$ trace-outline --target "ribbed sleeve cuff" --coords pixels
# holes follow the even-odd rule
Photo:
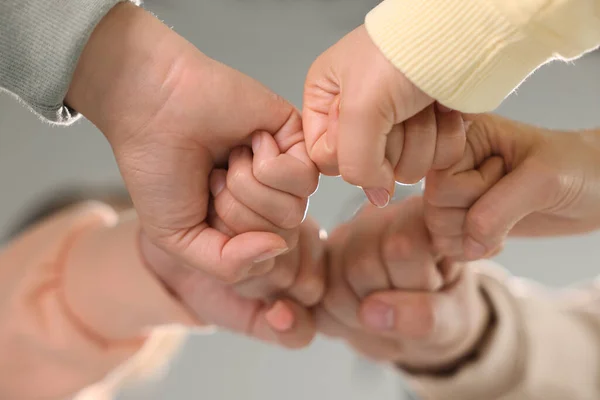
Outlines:
[[[0,3],[0,87],[14,94],[44,119],[57,124],[69,124],[78,118],[78,113],[63,103],[79,58],[94,28],[112,7],[124,0],[74,0],[52,1],[28,0],[5,0]],[[128,0],[139,5],[142,0]]]
[[[388,59],[398,68],[419,88],[446,106],[468,113],[486,112],[495,109],[512,90],[540,65],[553,57],[549,47],[538,42],[520,26],[514,24],[497,9],[492,2],[469,0],[385,0],[367,15],[365,24],[371,38]]]

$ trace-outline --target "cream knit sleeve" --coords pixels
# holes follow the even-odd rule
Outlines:
[[[385,0],[366,16],[366,27],[371,37],[384,54],[417,86],[444,105],[465,112],[473,113],[491,111],[536,68],[552,59],[573,59],[600,45],[600,0]]]

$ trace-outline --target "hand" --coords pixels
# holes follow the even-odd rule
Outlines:
[[[349,34],[317,58],[310,69],[306,80],[304,92],[303,119],[306,141],[310,156],[322,173],[329,175],[340,175],[349,183],[363,187],[368,198],[375,206],[384,207],[393,194],[394,182],[417,183],[432,168],[446,168],[460,159],[464,148],[464,127],[460,114],[434,105],[434,100],[418,89],[397,69],[389,62],[371,40],[363,25]]]
[[[94,31],[77,66],[66,101],[93,122],[108,138],[144,229],[151,240],[189,265],[231,282],[242,279],[253,262],[271,258],[288,250],[288,243],[276,233],[252,231],[230,237],[209,226],[207,219],[209,196],[209,176],[214,167],[225,164],[232,148],[242,144],[250,145],[252,133],[259,132],[277,135],[278,153],[255,168],[256,180],[266,185],[280,181],[279,173],[270,166],[280,157],[289,159],[298,178],[294,187],[286,188],[296,196],[306,198],[315,190],[318,182],[318,172],[306,154],[299,114],[291,105],[252,79],[207,57],[147,12],[130,4],[122,3],[113,8]],[[301,219],[292,214],[289,220],[272,222],[284,229],[299,225]]]
[[[227,235],[232,236],[250,231],[274,232],[287,239],[292,250],[275,258],[254,264],[248,274],[250,278],[233,285],[221,282],[203,272],[182,268],[175,259],[167,256],[147,241],[143,241],[142,249],[151,266],[159,276],[199,318],[203,321],[265,340],[274,341],[288,347],[300,347],[309,343],[315,335],[314,319],[308,308],[320,301],[324,291],[324,245],[319,235],[318,225],[308,218],[300,227],[286,230],[280,228],[271,221],[303,220],[306,200],[285,191],[296,186],[302,181],[302,177],[294,175],[295,161],[289,158],[281,157],[273,159],[272,155],[278,153],[277,138],[263,132],[253,137],[253,151],[245,147],[238,147],[231,152],[228,170],[216,169],[211,176],[211,191],[213,196],[208,218],[210,225]],[[269,186],[262,184],[255,178],[253,166],[261,165],[272,158],[271,168],[277,171],[283,179],[274,182]]]
[[[359,352],[376,360],[396,362],[405,367],[432,370],[446,368],[470,353],[487,325],[489,312],[479,291],[476,277],[469,267],[459,263],[449,263],[436,257],[423,220],[422,199],[414,197],[381,210],[368,206],[351,222],[335,230],[328,241],[330,266],[329,285],[321,307],[317,310],[317,328],[328,335],[344,339]],[[382,224],[383,219],[391,223]]]
[[[551,131],[515,122],[493,115],[465,116],[470,122],[465,153],[462,160],[447,170],[430,172],[426,180],[425,198],[426,206],[425,211],[427,226],[432,234],[436,250],[445,255],[473,260],[490,256],[499,251],[507,235],[528,236],[541,236],[585,233],[600,228],[600,162],[600,133],[591,131],[573,132]]]

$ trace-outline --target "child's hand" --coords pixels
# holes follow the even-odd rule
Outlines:
[[[406,183],[417,183],[430,169],[446,168],[459,160],[464,148],[464,128],[460,114],[434,105],[434,100],[418,89],[395,67],[384,56],[371,40],[363,25],[349,34],[317,58],[310,69],[305,84],[303,107],[303,122],[307,146],[311,158],[317,165],[321,172],[327,175],[340,175],[349,183],[363,187],[370,201],[377,206],[385,206],[393,193],[395,181]]]
[[[368,206],[352,221],[334,231],[328,241],[329,265],[328,290],[317,312],[317,329],[328,335],[344,339],[358,351],[373,359],[396,362],[408,367],[432,370],[448,367],[471,351],[487,326],[488,310],[478,289],[477,279],[472,270],[463,264],[446,262],[435,255],[423,218],[422,198],[412,198],[392,205],[383,210]]]
[[[600,145],[600,132],[556,132],[530,126],[492,115],[465,116],[470,126],[467,136],[467,147],[462,160],[447,170],[433,171],[427,176],[425,194],[425,218],[437,251],[444,255],[472,260],[491,256],[500,249],[507,235],[532,236],[562,235],[588,232],[600,227]]]
[[[324,245],[320,239],[318,225],[311,220],[303,221],[309,196],[316,188],[317,182],[302,172],[314,166],[307,156],[301,131],[292,136],[284,130],[274,137],[265,133],[257,133],[253,139],[253,151],[245,147],[235,148],[231,153],[227,170],[214,170],[211,176],[211,190],[213,197],[209,211],[209,221],[212,227],[231,237],[251,231],[264,232],[280,239],[282,243],[279,254],[268,253],[264,260],[247,265],[247,275],[252,277],[233,285],[220,282],[200,272],[185,271],[174,266],[165,267],[169,260],[156,263],[158,273],[192,310],[206,322],[292,347],[304,346],[313,338],[315,331],[313,318],[307,308],[315,304],[321,299],[324,289],[322,256]],[[249,240],[245,245],[250,248],[256,244]],[[282,155],[280,149],[287,152]]]

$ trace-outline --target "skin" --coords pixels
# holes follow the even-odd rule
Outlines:
[[[157,246],[143,233],[141,239],[142,254],[151,268],[171,290],[201,321],[263,340],[276,343],[289,348],[299,348],[308,345],[316,334],[315,321],[310,308],[321,300],[325,287],[325,261],[323,257],[325,244],[321,239],[318,224],[310,218],[302,222],[299,229],[286,231],[276,227],[272,221],[284,221],[298,210],[304,210],[305,202],[285,190],[303,184],[303,176],[294,174],[294,164],[279,164],[280,173],[288,175],[288,179],[280,185],[266,186],[260,183],[253,174],[253,164],[260,163],[262,157],[278,151],[275,139],[264,133],[259,145],[254,143],[254,154],[250,148],[239,147],[232,150],[227,169],[215,169],[210,176],[212,194],[208,220],[213,227],[223,234],[231,237],[251,231],[275,231],[291,243],[291,250],[282,255],[253,264],[246,278],[234,284],[226,283],[207,273],[190,268]]]
[[[384,207],[393,194],[394,182],[415,183],[422,179],[430,169],[443,169],[452,165],[460,159],[464,148],[465,134],[462,119],[459,113],[435,104],[434,100],[417,88],[395,67],[384,56],[371,40],[364,26],[360,26],[336,43],[317,58],[312,65],[305,80],[303,107],[303,122],[309,155],[321,172],[327,175],[338,175],[351,184],[363,187],[368,198],[375,206]]]
[[[600,211],[597,205],[600,200],[600,168],[598,161],[600,154],[600,130],[568,132],[554,131],[519,123],[496,116],[484,115],[466,116],[470,123],[465,154],[461,160],[449,169],[430,172],[426,179],[425,200],[425,217],[437,251],[447,256],[472,260],[490,256],[499,251],[508,235],[533,237],[578,234],[590,232],[600,227]]]
[[[288,241],[298,230],[306,210],[308,196],[315,191],[318,183],[318,171],[309,158],[305,147],[300,115],[293,106],[254,80],[206,56],[146,11],[125,2],[113,8],[98,25],[87,44],[76,68],[66,102],[84,115],[102,131],[110,143],[145,232],[154,243],[186,264],[229,282],[245,279],[252,264],[276,257],[289,250],[293,244]],[[274,220],[272,215],[265,215],[271,223],[265,231],[248,231],[230,237],[211,226],[208,220],[210,174],[215,167],[224,166],[234,148],[241,145],[250,146],[257,135],[270,137],[276,143],[261,153],[264,157],[256,157],[252,170],[257,182],[268,187],[281,187],[297,198],[293,212],[281,220]],[[285,186],[288,176],[280,174],[282,170],[291,171],[298,179],[296,187]],[[260,199],[248,198],[249,206]]]
[[[478,289],[477,277],[468,265],[445,260],[436,254],[425,225],[422,198],[414,197],[382,209],[369,206],[362,210],[352,222],[341,226],[332,233],[328,242],[329,270],[327,291],[322,303],[316,312],[318,329],[327,335],[345,340],[360,353],[375,360],[393,362],[405,368],[424,369],[430,372],[450,367],[472,350],[485,331],[489,318],[489,310]],[[390,222],[382,225],[382,220]]]

